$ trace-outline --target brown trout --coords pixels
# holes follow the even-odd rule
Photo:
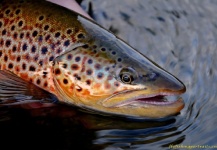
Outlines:
[[[140,117],[159,118],[178,113],[184,106],[182,99],[174,96],[184,93],[186,89],[183,83],[175,77],[164,70],[150,60],[117,37],[91,20],[63,7],[51,3],[43,0],[1,0],[0,3],[0,70],[0,95],[1,103],[9,102],[12,97],[19,102],[22,98],[28,102],[35,101],[30,98],[24,96],[30,93],[34,96],[40,93],[40,89],[47,91],[57,97],[58,102],[76,106],[101,113],[120,115],[134,117]],[[38,87],[36,91],[33,87]]]

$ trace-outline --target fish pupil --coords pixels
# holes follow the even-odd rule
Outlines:
[[[127,74],[122,74],[121,73],[120,78],[123,83],[129,84],[134,80],[133,77],[134,76],[130,76],[132,75],[125,73]]]

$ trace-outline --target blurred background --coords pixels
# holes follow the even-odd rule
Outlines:
[[[111,0],[78,0],[81,6],[98,24],[111,31],[130,45],[151,59],[165,69],[177,77],[186,85],[187,89],[186,93],[182,97],[185,102],[185,108],[176,116],[155,120],[136,121],[117,118],[105,117],[94,114],[90,114],[64,106],[60,106],[51,108],[44,108],[32,110],[0,108],[0,121],[1,145],[9,148],[15,145],[19,148],[26,149],[46,149],[59,150],[76,149],[76,148],[89,150],[100,149],[111,150],[115,149],[119,150],[124,149],[142,150],[149,149],[169,149],[170,144],[212,146],[217,145],[217,60],[217,52],[216,48],[217,40],[217,1],[213,0],[206,0],[202,1],[194,0]],[[27,143],[31,145],[31,147],[27,146]]]

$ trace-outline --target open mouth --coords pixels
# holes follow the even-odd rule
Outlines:
[[[166,93],[150,94],[144,95],[140,93],[141,95],[136,91],[132,92],[135,94],[133,97],[131,92],[128,93],[128,92],[115,95],[114,97],[111,97],[104,101],[103,104],[106,107],[117,107],[130,106],[139,107],[158,106],[169,106],[182,101],[179,95],[181,94],[173,93]],[[137,95],[137,94],[140,96],[134,96]]]
[[[115,107],[119,107],[128,105],[131,106],[145,106],[150,105],[161,106],[170,105],[174,103],[180,99],[181,98],[177,95],[163,96],[165,95],[157,95],[155,96],[147,97],[132,99],[134,100],[130,100],[123,102],[122,102],[116,105]]]

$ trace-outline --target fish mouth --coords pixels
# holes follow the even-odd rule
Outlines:
[[[180,105],[184,106],[184,104],[180,95],[185,92],[185,90],[179,91],[167,91],[165,90],[147,94],[147,92],[142,90],[134,90],[132,91],[124,91],[120,93],[118,93],[106,99],[102,102],[102,105],[105,107],[168,107],[172,106],[175,107],[176,105],[180,107]]]

